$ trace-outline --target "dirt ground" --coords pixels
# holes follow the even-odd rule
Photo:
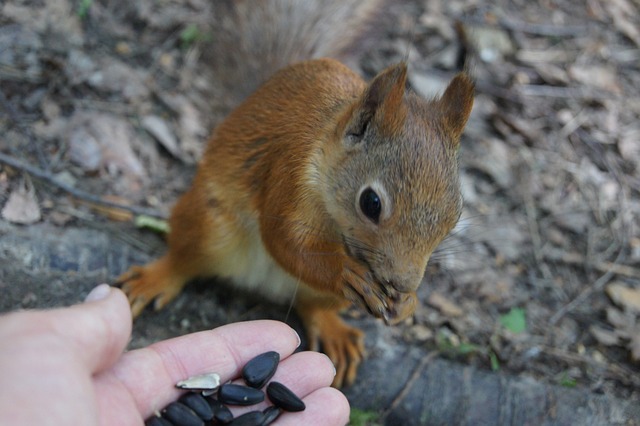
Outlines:
[[[390,331],[395,342],[475,367],[640,403],[640,4],[633,0],[557,0],[523,1],[429,0],[402,2],[389,11],[389,30],[360,61],[362,73],[370,77],[387,65],[408,58],[411,88],[427,97],[439,92],[454,74],[461,47],[466,49],[477,84],[476,104],[460,150],[464,213],[458,226],[434,254],[419,293],[422,304],[412,319]],[[205,61],[211,10],[206,0],[142,0],[128,3],[116,0],[5,0],[0,6],[0,181],[1,235],[6,238],[18,230],[47,225],[49,229],[100,229],[130,246],[132,255],[103,269],[95,280],[110,280],[128,267],[127,261],[145,261],[163,250],[162,240],[153,231],[133,228],[131,212],[94,203],[87,193],[112,203],[140,207],[136,213],[165,217],[179,194],[188,186],[209,131],[227,111],[212,109],[211,97],[217,94]],[[135,330],[133,346],[229,321],[267,316],[285,319],[286,307],[262,307],[254,300],[196,283],[163,314],[147,312]],[[68,279],[47,286],[8,291],[0,304],[1,311],[74,303],[94,285]],[[193,319],[174,314],[204,293],[217,299]],[[49,296],[64,287],[73,285],[75,298],[59,299]],[[354,320],[375,323],[356,310],[348,312]],[[0,290],[15,286],[0,271]],[[0,265],[17,255],[0,250]]]

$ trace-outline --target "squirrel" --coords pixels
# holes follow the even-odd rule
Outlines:
[[[215,275],[241,288],[282,303],[292,302],[306,329],[312,351],[322,349],[336,365],[335,387],[352,384],[364,355],[363,331],[344,323],[338,313],[352,303],[393,325],[412,315],[418,302],[416,294],[431,253],[458,221],[462,207],[457,161],[459,141],[473,105],[474,84],[464,72],[454,77],[440,98],[425,100],[407,89],[407,66],[404,62],[388,67],[367,83],[359,75],[335,59],[321,58],[293,63],[276,72],[227,116],[212,134],[192,184],[172,210],[167,254],[146,266],[135,266],[120,277],[135,316],[152,300],[158,310],[175,297],[190,279]],[[233,3],[235,19],[245,19],[255,4],[263,15],[271,3],[296,5],[286,13],[304,14],[312,4],[329,11],[329,28],[348,28],[353,41],[382,4],[381,0],[352,1],[249,2],[241,13],[244,2]],[[283,13],[275,6],[272,12]]]

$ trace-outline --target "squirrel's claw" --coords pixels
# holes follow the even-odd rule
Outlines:
[[[137,266],[132,267],[118,278],[117,282],[127,296],[131,307],[131,311],[134,318],[138,316],[150,302],[154,301],[154,309],[159,310],[174,298],[180,292],[185,282],[174,274],[167,274],[162,259],[159,261],[143,267]]]
[[[389,286],[386,286],[373,278],[373,274],[364,266],[359,265],[355,262],[346,266],[343,273],[344,286],[343,287],[344,296],[357,305],[365,309],[372,315],[378,318],[382,318],[386,324],[396,324],[413,314],[417,305],[417,296],[415,292],[407,293],[400,293]]]
[[[303,317],[307,325],[307,329],[311,350],[319,350],[321,345],[323,351],[331,360],[335,367],[336,371],[332,386],[338,388],[352,384],[357,374],[358,367],[365,355],[364,336],[362,330],[346,325],[340,318],[335,310],[314,310],[306,313]]]

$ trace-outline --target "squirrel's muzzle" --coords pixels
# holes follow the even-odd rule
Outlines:
[[[387,325],[394,325],[402,321],[413,314],[417,306],[417,296],[415,292],[409,293],[395,293],[390,297],[385,310],[383,313],[383,319]]]

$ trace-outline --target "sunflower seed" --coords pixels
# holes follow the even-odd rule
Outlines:
[[[274,351],[270,351],[257,356],[247,363],[242,370],[242,375],[247,385],[254,388],[262,388],[274,374],[277,368],[280,358],[279,354]]]
[[[191,409],[203,420],[207,421],[213,419],[213,412],[209,404],[206,399],[202,396],[198,394],[194,393],[187,393],[180,398],[179,401]]]
[[[252,411],[247,413],[246,413],[235,418],[230,424],[230,426],[261,426],[264,418],[264,414],[260,411]]]
[[[152,416],[145,422],[145,426],[174,426],[172,423],[167,420],[160,417],[154,416]]]
[[[279,408],[275,406],[271,406],[263,410],[264,418],[261,424],[261,426],[267,426],[274,422],[279,416],[281,414],[282,410]]]
[[[177,388],[188,390],[213,391],[217,389],[220,385],[220,376],[216,373],[209,373],[205,374],[194,376],[182,381],[179,381],[176,385]]]
[[[224,406],[220,401],[213,399],[207,399],[213,412],[214,418],[217,422],[225,424],[231,422],[233,419],[233,415],[228,407]]]
[[[274,405],[288,411],[295,412],[304,410],[306,408],[304,402],[289,389],[284,385],[278,382],[271,382],[267,387],[267,394],[269,398]]]
[[[264,393],[260,390],[241,385],[231,384],[223,384],[218,391],[218,400],[224,403],[234,405],[243,405],[243,406],[256,404],[264,400]]]
[[[162,415],[168,420],[176,426],[204,426],[204,422],[198,416],[194,411],[181,403],[177,402],[174,402],[170,404],[163,410]]]

